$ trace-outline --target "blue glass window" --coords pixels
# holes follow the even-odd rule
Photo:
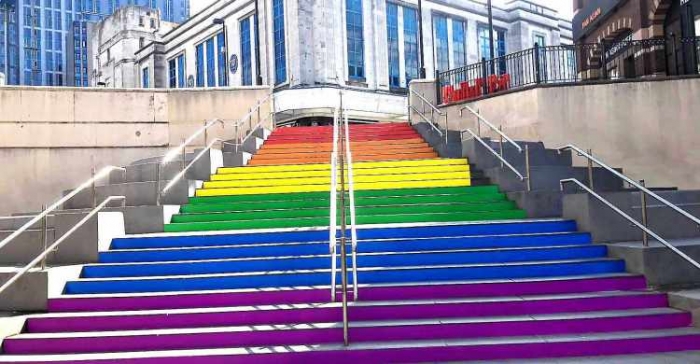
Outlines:
[[[286,82],[286,59],[285,36],[284,4],[284,0],[273,0],[273,21],[274,43],[275,65],[275,84],[280,84]]]
[[[202,43],[196,46],[196,87],[204,87],[205,81],[204,82],[205,77],[204,64],[204,44]]]
[[[150,86],[150,79],[149,68],[145,67],[147,68],[142,69],[142,87],[145,88],[149,88]]]
[[[168,61],[168,67],[169,67],[168,71],[169,77],[169,87],[174,89],[177,85],[177,66],[175,58]]]
[[[186,71],[185,56],[184,54],[177,57],[178,77],[178,88],[185,88],[186,86],[186,79],[185,75]]]
[[[436,16],[433,17],[435,32],[435,40],[436,60],[437,70],[441,71],[445,71],[449,70],[449,45],[448,40],[447,19],[443,16]]]
[[[347,41],[348,65],[349,79],[364,80],[365,76],[364,67],[364,48],[363,21],[362,0],[346,0],[346,19]]]
[[[228,81],[226,65],[227,55],[227,46],[224,32],[220,32],[216,37],[216,41],[218,54],[218,59],[217,63],[218,69],[218,86],[228,86]]]
[[[488,60],[492,58],[490,52],[490,34],[488,26],[478,26],[478,32],[480,56]],[[506,52],[505,41],[505,31],[497,29],[495,29],[494,34],[495,40],[494,40],[496,51],[497,57],[505,56]]]
[[[251,48],[251,40],[250,21],[251,17],[243,19],[240,23],[241,47],[241,60],[240,58],[241,66],[241,84],[247,86],[252,84],[252,71]]]
[[[211,38],[206,41],[206,71],[207,87],[216,87],[215,61],[215,49],[214,38]]]
[[[387,3],[387,32],[389,67],[389,83],[391,87],[400,87],[399,49],[398,32],[398,5],[391,3]]]
[[[465,23],[462,21],[454,20],[453,18],[452,23],[453,52],[454,67],[461,67],[466,65],[466,50]]]
[[[406,83],[410,82],[410,80],[418,78],[419,67],[418,60],[418,36],[417,11],[412,8],[404,7],[403,10],[404,36],[404,51],[405,63]]]

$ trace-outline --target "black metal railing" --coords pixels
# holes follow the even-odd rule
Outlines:
[[[437,72],[437,83],[439,103],[448,103],[473,99],[490,94],[541,84],[572,83],[600,80],[609,80],[632,79],[651,76],[668,75],[700,74],[700,38],[685,38],[677,41],[670,39],[624,40],[591,44],[564,45],[543,47],[536,45],[532,48],[489,60],[484,59],[480,62],[444,72]]]

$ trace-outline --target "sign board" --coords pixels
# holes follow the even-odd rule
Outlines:
[[[235,75],[238,69],[238,58],[236,54],[232,54],[229,61],[230,68],[230,72]]]
[[[586,35],[587,31],[593,28],[621,3],[626,0],[590,0],[583,9],[579,10],[575,15],[572,21],[572,24],[574,40],[576,41]]]

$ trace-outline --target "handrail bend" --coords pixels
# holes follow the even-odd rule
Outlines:
[[[409,125],[411,122],[411,113],[416,113],[434,129],[437,131],[440,136],[444,136],[446,145],[448,142],[449,129],[448,118],[448,114],[439,110],[439,109],[422,95],[409,88],[407,100],[408,107],[407,114]],[[444,133],[437,127],[436,123],[433,119],[433,114],[437,114],[444,119],[445,129]],[[423,106],[423,111],[420,111],[412,105],[411,101],[412,95],[418,96]],[[428,118],[425,114],[425,104],[429,105],[431,118]]]
[[[205,125],[197,130],[181,143],[181,144],[167,152],[161,161],[161,165],[165,165],[173,160],[191,143],[198,137],[202,134],[206,132],[211,126],[218,124],[225,125],[223,120],[219,119],[214,119],[205,123]]]
[[[668,242],[646,226],[630,216],[603,197],[584,184],[574,178],[564,179],[560,181],[560,186],[563,192],[564,184],[569,183],[574,183],[589,193],[594,197],[614,211],[647,234],[653,237],[665,246],[697,268],[700,269],[700,264],[689,256]]]
[[[528,177],[524,176],[513,166],[504,158],[475,133],[470,129],[466,129],[462,131],[468,133],[483,146],[502,162],[506,166],[522,181],[528,179]]]
[[[188,170],[211,149],[217,143],[225,143],[221,138],[215,138],[191,160],[189,164],[174,176],[169,182],[159,193],[161,195],[171,189],[177,182],[183,178]]]
[[[61,244],[67,239],[95,215],[108,205],[112,201],[120,200],[125,201],[127,197],[123,196],[110,196],[96,207],[62,236],[40,254],[33,260],[19,271],[0,287],[0,295],[29,271],[42,261]]]
[[[92,186],[97,181],[109,175],[113,171],[117,170],[126,171],[125,167],[107,166],[83,183],[78,187],[62,198],[55,202],[47,208],[4,239],[0,243],[0,249],[6,246],[6,245],[50,213],[75,196],[82,191]]]
[[[523,151],[522,147],[514,141],[493,124],[482,116],[481,114],[473,109],[467,105],[466,105],[461,108],[459,112],[461,117],[463,115],[463,111],[466,110],[475,115],[478,121],[483,123],[487,125],[490,129],[499,135],[510,144],[514,146],[521,154]]]

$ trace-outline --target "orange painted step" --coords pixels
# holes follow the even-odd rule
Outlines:
[[[396,145],[378,146],[374,145],[370,146],[355,146],[351,149],[353,154],[358,153],[358,154],[365,153],[399,153],[407,151],[417,151],[428,152],[434,150],[430,146],[426,144],[420,145],[411,145],[407,146],[401,145]],[[308,153],[328,153],[332,152],[332,145],[326,145],[315,148],[300,148],[278,149],[261,149],[255,156],[272,155],[282,155],[291,153],[295,154]]]
[[[278,158],[271,160],[259,159],[253,158],[249,165],[251,166],[274,165],[308,164],[325,163],[329,163],[330,159],[330,155],[323,156],[300,158]],[[433,159],[439,156],[434,152],[432,153],[400,154],[398,155],[365,155],[353,156],[353,162],[372,161],[408,160],[421,159]]]
[[[381,141],[351,141],[351,147],[353,148],[361,146],[369,146],[371,145],[376,146],[399,145],[418,145],[427,143],[421,138],[416,138],[412,139],[387,140]],[[296,143],[264,144],[261,150],[270,149],[279,149],[288,150],[302,148],[313,148],[319,146],[332,146],[332,142],[322,143],[305,143]]]
[[[349,128],[351,132],[358,131],[367,131],[390,130],[414,130],[411,126],[405,123],[401,123],[397,124],[388,124],[366,125],[350,125]],[[332,133],[333,128],[329,126],[319,126],[317,127],[294,127],[280,128],[275,130],[275,134],[303,134],[311,132],[316,133]]]
[[[323,153],[299,153],[277,154],[257,155],[253,157],[253,160],[278,160],[290,158],[297,159],[305,159],[309,158],[322,159],[329,159],[331,154],[330,152],[325,152]],[[431,149],[417,151],[406,149],[401,151],[373,151],[353,152],[352,157],[356,158],[368,156],[385,156],[390,157],[394,155],[420,155],[429,154],[435,152]]]
[[[311,137],[300,139],[302,138],[292,138],[288,139],[284,138],[277,138],[273,139],[272,137],[265,142],[271,144],[284,143],[288,144],[291,143],[308,143],[329,142],[331,139],[324,137]],[[351,140],[358,141],[373,141],[392,140],[411,139],[415,139],[417,136],[417,134],[409,134],[405,135],[394,135],[383,137],[370,136],[360,137],[351,137]]]

